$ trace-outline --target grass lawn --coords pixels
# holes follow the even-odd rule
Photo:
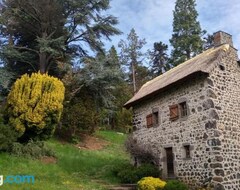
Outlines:
[[[129,162],[129,156],[124,151],[123,145],[126,135],[122,135],[111,131],[101,131],[95,134],[95,135],[108,141],[109,145],[101,150],[82,150],[70,144],[63,144],[54,139],[47,142],[47,145],[55,151],[57,156],[57,164],[47,164],[40,161],[11,156],[5,153],[0,153],[0,175],[6,176],[9,175],[32,175],[36,178],[34,184],[3,184],[0,189],[9,190],[105,190],[105,185],[119,183],[118,179],[113,176],[112,169],[116,166],[125,162]]]

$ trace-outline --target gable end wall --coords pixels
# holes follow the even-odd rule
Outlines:
[[[218,59],[214,64],[215,66],[213,70],[207,78],[198,76],[186,83],[166,91],[145,102],[134,106],[134,116],[133,120],[135,129],[133,136],[143,148],[150,149],[154,152],[155,156],[159,158],[159,167],[162,172],[163,178],[167,176],[165,148],[172,147],[174,155],[174,172],[177,177],[194,188],[201,187],[208,184],[213,184],[216,190],[222,190],[227,189],[236,190],[240,190],[240,68],[237,62],[237,54],[235,49],[230,47],[230,49],[221,53]],[[169,121],[169,106],[178,103],[182,100],[187,100],[189,115],[185,118],[179,119],[175,121]],[[146,116],[152,112],[156,107],[159,111],[159,125],[151,128],[146,128]],[[183,146],[187,144],[191,146],[191,159],[184,158],[184,153]]]
[[[219,143],[219,145],[214,147],[209,145],[210,151],[211,149],[210,165],[209,165],[212,169],[213,177],[213,181],[217,189],[223,189],[240,190],[240,68],[237,62],[238,59],[236,50],[234,48],[230,48],[229,51],[223,52],[222,53],[218,60],[218,65],[210,75],[208,80],[214,85],[210,86],[212,92],[216,95],[212,99],[216,108],[219,119],[214,127],[208,129],[208,141],[211,141],[211,139],[216,139]]]

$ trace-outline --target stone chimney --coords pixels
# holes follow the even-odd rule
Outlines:
[[[213,34],[214,38],[214,47],[220,46],[220,45],[224,44],[228,44],[233,47],[232,35],[231,35],[227,33],[222,31],[219,31]]]

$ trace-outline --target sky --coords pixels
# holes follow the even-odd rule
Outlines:
[[[145,47],[144,46],[144,51],[153,48],[153,43],[161,41],[170,46],[169,41],[172,34],[173,12],[175,5],[175,0],[111,0],[110,2],[111,8],[107,12],[107,13],[117,17],[119,21],[117,28],[121,30],[124,33],[121,35],[112,37],[112,41],[107,44],[116,46],[121,39],[125,40],[131,29],[134,28],[136,32],[140,39],[146,38],[147,43]],[[196,0],[197,5],[196,8],[199,15],[197,20],[199,21],[202,29],[207,31],[207,33],[212,34],[217,31],[221,30],[226,32],[232,35],[234,47],[240,50],[240,0]],[[239,51],[238,54],[240,55]]]

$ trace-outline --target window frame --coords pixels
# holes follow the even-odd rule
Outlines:
[[[191,146],[189,144],[185,144],[184,146],[183,144],[184,154],[184,159],[191,159]]]
[[[160,118],[158,117],[160,117],[160,113],[158,108],[154,108],[152,109],[153,121],[153,125],[154,127],[159,126],[160,122]]]
[[[189,116],[188,115],[188,108],[187,103],[188,102],[185,101],[181,102],[177,105],[179,105],[179,110],[180,116],[181,118]]]
[[[183,98],[180,98],[178,102],[176,103],[178,104],[174,104],[169,106],[170,116],[170,121],[175,121],[179,119],[184,119],[188,117],[190,112],[189,111],[188,102],[187,104],[187,100],[184,96]],[[173,109],[177,109],[177,111],[172,111]],[[176,114],[175,115],[175,116],[172,115]]]

